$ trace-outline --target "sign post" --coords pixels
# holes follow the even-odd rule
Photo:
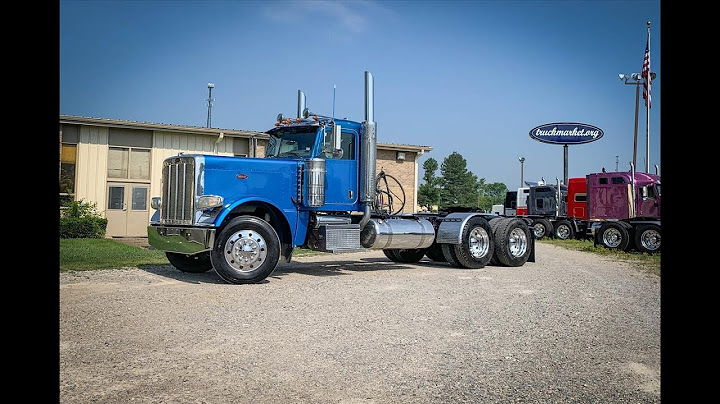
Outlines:
[[[534,128],[529,132],[529,136],[534,139],[541,142],[553,144],[562,144],[564,147],[564,160],[563,164],[564,170],[564,184],[568,183],[568,146],[571,144],[580,144],[589,143],[598,140],[603,137],[604,133],[600,128],[590,125],[581,123],[566,122],[562,123],[550,123],[541,125]]]

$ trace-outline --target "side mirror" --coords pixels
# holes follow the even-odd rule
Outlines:
[[[332,152],[334,158],[342,158],[343,154],[343,151],[341,147],[341,126],[336,123],[333,127],[331,137]]]

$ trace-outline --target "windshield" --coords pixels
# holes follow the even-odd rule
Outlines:
[[[314,126],[306,127],[291,127],[279,129],[271,132],[266,157],[282,157],[293,156],[308,157],[310,156],[315,142],[316,134],[318,127]]]

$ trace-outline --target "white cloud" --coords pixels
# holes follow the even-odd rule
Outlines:
[[[292,21],[308,23],[315,19],[319,24],[328,21],[337,29],[341,29],[346,32],[359,33],[370,29],[372,17],[378,13],[393,13],[390,9],[383,7],[379,2],[370,0],[339,1],[325,0],[291,0],[279,2],[267,2],[263,11],[267,18],[277,22],[288,22]]]

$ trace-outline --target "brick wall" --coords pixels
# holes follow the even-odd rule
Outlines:
[[[377,149],[376,170],[379,173],[381,169],[384,169],[385,173],[394,177],[398,180],[405,192],[405,203],[402,213],[413,213],[417,211],[415,205],[415,190],[417,182],[415,170],[415,161],[417,157],[416,153],[409,152],[405,152],[406,160],[396,160],[397,151],[393,150],[385,150]],[[395,183],[391,179],[387,179],[392,191],[399,192]],[[398,209],[400,205],[395,205],[394,210]],[[395,186],[395,189],[391,187]]]

